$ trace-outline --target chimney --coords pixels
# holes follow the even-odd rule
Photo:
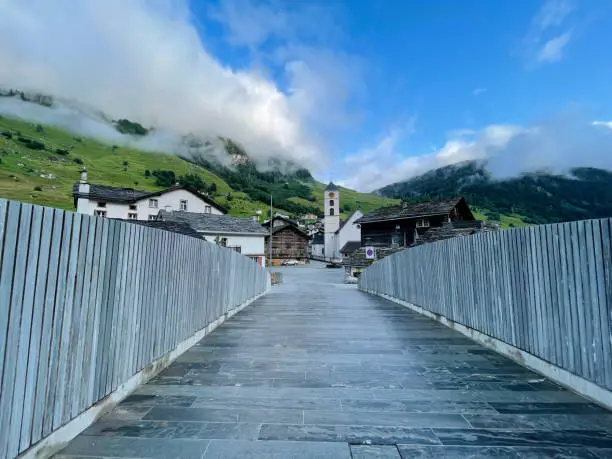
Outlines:
[[[79,193],[88,194],[90,191],[90,186],[88,183],[87,169],[84,167],[81,172],[80,178],[79,187],[78,189]]]

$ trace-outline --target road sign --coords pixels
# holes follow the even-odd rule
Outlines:
[[[365,250],[366,259],[372,259],[372,260],[376,259],[376,251],[374,247],[366,247]]]

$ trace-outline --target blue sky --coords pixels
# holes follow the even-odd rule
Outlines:
[[[333,167],[321,174],[361,187],[345,175],[346,161],[367,150],[384,150],[392,143],[392,156],[396,159],[414,156],[427,156],[443,148],[450,137],[480,131],[491,125],[530,126],[574,109],[593,120],[612,118],[612,65],[608,49],[612,39],[611,3],[605,1],[575,2],[570,0],[528,1],[374,1],[364,0],[325,2],[286,1],[262,2],[252,1],[193,3],[192,10],[206,46],[224,63],[234,68],[264,68],[285,93],[292,91],[283,67],[290,58],[300,59],[299,52],[278,61],[274,55],[282,47],[308,48],[313,57],[308,61],[317,71],[334,73],[337,67],[349,66],[350,70],[340,69],[341,76],[329,82],[328,92],[347,90],[332,85],[348,86],[348,93],[339,98],[336,114],[329,121],[325,112],[314,123],[328,124],[329,129],[317,125],[314,129],[325,134],[325,146],[331,153]],[[316,56],[327,54],[337,57],[337,62],[317,61]]]
[[[271,157],[281,157],[306,166],[322,181],[332,180],[366,192],[431,169],[469,159],[487,159],[491,171],[500,178],[540,168],[563,172],[574,166],[612,167],[612,63],[609,50],[612,39],[612,3],[608,0],[383,0],[87,0],[3,0],[0,7],[0,85],[44,92],[96,108],[115,118],[126,117],[158,128],[146,148],[176,152],[176,134],[230,137],[243,144],[253,159],[263,165]],[[69,109],[63,125],[82,115]],[[97,134],[89,122],[88,133]]]

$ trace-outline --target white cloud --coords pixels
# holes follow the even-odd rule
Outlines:
[[[294,3],[291,8],[278,9],[279,2],[271,2],[267,3],[251,0],[221,0],[209,9],[209,17],[223,25],[227,32],[226,38],[229,43],[239,46],[244,46],[255,49],[270,39],[274,39],[325,42],[342,34],[335,17],[332,5],[322,5],[312,2]]]
[[[599,126],[606,127],[610,129],[612,129],[612,121],[594,121],[592,124],[595,126]]]
[[[543,45],[538,54],[537,59],[540,62],[554,62],[560,60],[562,57],[564,48],[568,43],[571,37],[571,32],[566,32],[559,36],[549,40]]]
[[[292,61],[287,68],[293,84],[291,95],[287,95],[270,79],[258,72],[232,69],[225,66],[207,50],[190,19],[190,13],[185,0],[90,0],[85,2],[78,0],[2,0],[0,5],[0,84],[7,87],[44,92],[68,99],[75,99],[117,118],[124,117],[167,130],[211,136],[220,135],[230,137],[245,145],[257,159],[277,155],[310,166],[321,165],[324,156],[317,129],[319,125],[310,116],[321,97],[326,97],[329,93],[314,86],[313,79],[306,76],[309,63],[307,59]],[[281,16],[275,22],[262,25],[263,17],[253,18],[252,28],[232,37],[236,43],[259,42],[265,38],[268,24],[274,30],[283,30],[286,26]],[[325,113],[320,113],[318,123],[326,123]]]
[[[473,95],[475,96],[479,96],[479,95],[484,93],[488,91],[487,90],[486,88],[477,88],[473,90]]]
[[[534,26],[541,31],[545,30],[552,27],[560,26],[568,15],[571,13],[574,8],[572,0],[546,0],[534,18],[533,21]]]
[[[561,60],[563,56],[563,50],[572,38],[572,29],[565,27],[563,31],[560,30],[574,9],[573,1],[569,0],[547,0],[538,11],[532,20],[530,29],[524,41],[525,51],[526,56],[529,61],[541,63],[551,63]]]
[[[612,135],[604,127],[612,129],[612,122],[589,122],[579,115],[571,113],[562,115],[530,127],[500,124],[488,126],[477,132],[462,130],[452,131],[442,147],[425,154],[412,154],[399,149],[393,131],[367,154],[357,154],[346,158],[347,175],[343,183],[362,191],[370,191],[395,182],[405,180],[430,170],[468,160],[486,160],[490,171],[498,178],[513,177],[521,173],[540,170],[562,173],[573,167],[593,167],[612,169]]]
[[[347,177],[343,182],[348,186],[363,191],[371,191],[391,183],[409,178],[435,168],[471,159],[485,159],[491,156],[493,150],[503,148],[511,138],[523,130],[519,126],[508,125],[491,125],[479,132],[467,130],[459,130],[452,134],[443,146],[430,153],[405,157],[398,149],[398,143],[403,137],[396,129],[392,129],[376,146],[345,158],[348,171]]]

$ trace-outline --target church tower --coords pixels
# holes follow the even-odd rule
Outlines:
[[[336,258],[338,251],[335,232],[340,228],[340,214],[339,189],[331,181],[324,191],[324,222],[325,244],[325,249],[324,256],[327,258]]]

